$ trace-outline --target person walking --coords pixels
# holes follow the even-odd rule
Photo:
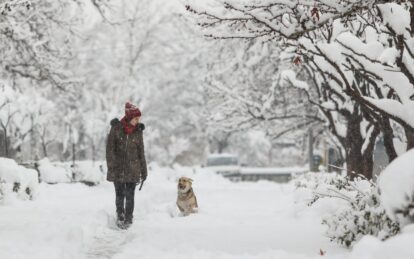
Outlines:
[[[128,228],[133,222],[134,200],[136,185],[145,181],[147,177],[147,168],[144,150],[143,136],[144,124],[140,123],[141,111],[135,106],[128,102],[125,105],[125,116],[120,120],[115,118],[111,122],[111,129],[107,139],[106,150],[106,158],[108,171],[107,174],[107,180],[114,183],[116,197],[115,201],[117,218],[117,225],[121,228]]]

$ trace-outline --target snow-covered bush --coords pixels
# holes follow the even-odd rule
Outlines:
[[[5,195],[13,191],[17,193],[20,198],[27,199],[27,198],[32,199],[35,194],[38,187],[38,175],[36,171],[32,169],[28,169],[24,167],[17,164],[14,160],[5,158],[0,158],[0,199]]]
[[[64,169],[66,168],[56,166],[51,163],[47,158],[45,158],[39,161],[39,167],[38,169],[40,173],[40,176],[41,180],[47,183],[58,183],[71,182],[71,178],[72,178],[70,170]]]
[[[106,163],[101,161],[99,162],[95,162],[87,160],[85,161],[77,161],[74,166],[72,161],[68,162],[52,162],[45,158],[39,161],[39,169],[41,180],[47,183],[52,183],[50,184],[59,183],[80,182],[92,186],[97,185],[105,179],[106,171]]]
[[[312,196],[309,205],[317,203],[322,199],[331,199],[334,204],[341,200],[343,205],[339,206],[336,212],[323,217],[322,223],[328,227],[327,231],[327,235],[330,239],[348,247],[352,246],[364,236],[369,235],[375,236],[382,240],[386,239],[397,234],[400,230],[399,224],[388,216],[380,203],[380,198],[378,189],[375,183],[371,181],[357,177],[352,181],[348,177],[335,174],[317,173],[309,173],[298,178],[295,183],[298,188],[309,188],[312,192]]]
[[[414,222],[414,168],[413,164],[414,158],[414,148],[395,159],[382,173],[379,179],[379,186],[381,193],[381,201],[389,216],[394,219],[398,219],[404,225],[408,220],[409,224]]]
[[[106,166],[104,162],[82,161],[77,161],[75,165],[71,162],[51,162],[46,158],[39,161],[39,169],[41,177],[41,180],[47,183],[60,183],[79,182],[84,183],[90,186],[97,185],[105,179],[106,170]]]
[[[85,161],[76,161],[75,166],[72,162],[68,162],[58,163],[60,162],[53,163],[54,166],[63,168],[71,174],[71,178],[72,182],[79,182],[84,183],[90,186],[97,185],[105,179],[107,169],[106,168],[106,163],[102,161],[98,162],[87,160]]]

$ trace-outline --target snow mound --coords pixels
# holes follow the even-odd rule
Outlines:
[[[51,162],[46,158],[39,161],[39,169],[41,176],[42,181],[49,183],[83,182],[91,185],[95,185],[101,183],[106,177],[106,163],[103,161],[76,161],[75,165],[74,167],[72,162]]]
[[[412,247],[414,240],[414,233],[405,233],[391,238],[383,242],[376,238],[371,236],[365,236],[355,245],[349,259],[386,259],[391,258],[406,259],[410,259],[414,258],[414,250]]]
[[[396,218],[398,214],[410,215],[411,219],[414,217],[414,208],[411,207],[414,205],[414,169],[413,165],[414,157],[414,148],[394,160],[382,173],[379,179],[379,186],[381,193],[381,202],[391,218]]]
[[[22,193],[25,192],[27,188],[29,189],[31,194],[35,193],[38,187],[38,175],[36,171],[32,169],[28,169],[24,167],[17,164],[14,160],[0,157],[0,183],[3,182],[7,190],[2,190],[5,192],[14,187],[10,187],[16,183],[20,184],[18,193]],[[0,191],[2,189],[0,185]]]
[[[45,158],[39,161],[39,169],[41,180],[47,183],[64,183],[71,182],[71,172],[67,170],[64,168],[53,165],[47,158]]]
[[[107,169],[105,161],[96,161],[87,160],[83,161],[76,161],[75,165],[73,165],[73,162],[53,162],[52,164],[57,167],[62,168],[70,175],[72,182],[80,182],[85,183],[89,185],[96,185],[102,182],[105,178]]]
[[[105,179],[106,171],[104,165],[105,163],[101,162],[101,163],[90,161],[81,161],[76,163],[77,166],[76,171],[77,172],[76,176],[76,180],[82,182],[88,182],[92,183],[97,184],[101,182]]]

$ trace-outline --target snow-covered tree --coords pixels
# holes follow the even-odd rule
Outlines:
[[[130,101],[137,104],[143,113],[142,122],[146,124],[145,139],[149,160],[154,160],[166,164],[170,164],[174,162],[189,163],[200,160],[204,153],[206,143],[204,135],[205,128],[202,121],[202,108],[204,101],[202,83],[205,67],[202,62],[203,51],[200,52],[200,42],[183,18],[175,13],[163,12],[163,8],[155,2],[149,1],[125,1],[112,13],[109,19],[116,24],[98,22],[91,29],[86,32],[86,40],[79,40],[79,58],[72,66],[77,67],[87,89],[80,97],[81,112],[96,116],[92,119],[104,122],[104,126],[96,129],[102,131],[100,136],[106,136],[109,126],[109,122],[112,118],[122,116],[124,103]]]
[[[296,130],[305,129],[310,125],[321,122],[316,110],[305,102],[305,97],[299,90],[287,86],[280,65],[280,50],[261,42],[255,42],[248,44],[241,44],[237,42],[231,42],[228,46],[224,46],[219,50],[217,60],[210,65],[209,75],[207,79],[207,92],[210,98],[209,105],[212,111],[211,120],[211,127],[217,124],[227,131],[238,131],[248,129],[256,129],[264,131],[274,139]]]
[[[274,42],[283,48],[293,47],[295,53],[290,60],[297,65],[303,65],[319,94],[319,99],[312,99],[327,119],[333,132],[344,145],[348,169],[370,176],[372,169],[372,152],[378,133],[383,133],[390,161],[396,156],[393,140],[392,120],[405,128],[408,148],[411,146],[413,129],[412,118],[407,111],[412,107],[412,100],[408,97],[412,95],[413,85],[409,80],[411,76],[407,66],[411,60],[409,46],[411,26],[411,16],[408,1],[401,1],[394,3],[385,3],[381,1],[312,1],[290,2],[274,0],[272,1],[259,1],[254,3],[239,1],[227,1],[217,8],[192,4],[186,9],[199,15],[199,25],[205,29],[205,34],[216,39],[223,38],[261,39]],[[398,52],[394,67],[384,65],[380,58]],[[398,46],[395,51],[386,46],[388,38],[388,44]],[[377,44],[369,45],[374,33]],[[353,142],[350,136],[354,134],[357,136]],[[360,164],[361,159],[366,162]]]

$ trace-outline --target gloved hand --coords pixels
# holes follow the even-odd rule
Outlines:
[[[146,180],[147,176],[145,175],[146,176],[141,176],[140,182],[136,183],[136,185],[138,185],[142,183]]]
[[[141,178],[139,190],[140,192],[146,179],[146,175],[144,176],[142,176]],[[138,186],[138,183],[137,184]]]

